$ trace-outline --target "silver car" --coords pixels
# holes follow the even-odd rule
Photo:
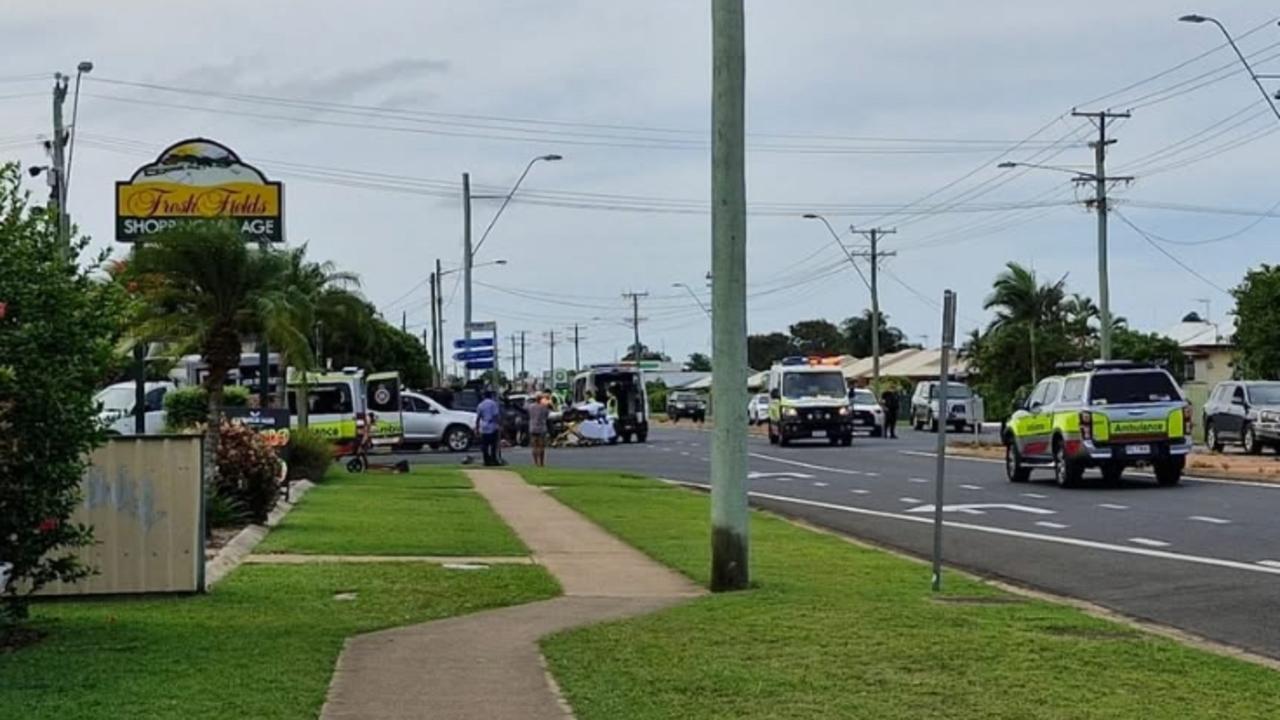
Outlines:
[[[400,447],[406,449],[421,449],[424,445],[434,449],[444,447],[451,452],[465,452],[471,447],[476,419],[476,413],[449,409],[427,396],[412,392],[406,391],[401,393],[401,400],[403,424],[403,439]]]

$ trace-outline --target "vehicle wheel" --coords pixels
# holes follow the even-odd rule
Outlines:
[[[924,427],[924,423],[913,416],[912,419],[912,426],[915,431],[923,431]]]
[[[1251,424],[1246,424],[1242,432],[1242,443],[1244,450],[1247,454],[1255,455],[1261,453],[1261,447],[1257,439],[1255,430]]]
[[[931,432],[935,434],[939,432],[939,422],[931,416],[930,417],[928,424]]]
[[[877,426],[872,429],[870,433],[872,437],[881,437],[885,434],[883,428]]]
[[[1083,475],[1083,466],[1079,463],[1070,459],[1065,456],[1063,442],[1056,440],[1053,451],[1055,479],[1060,487],[1071,488],[1079,485]]]
[[[962,433],[966,431],[966,425],[962,422],[954,425],[953,428],[956,433]]]
[[[1206,424],[1206,445],[1212,452],[1219,453],[1223,451],[1223,443],[1213,423],[1210,422]]]
[[[615,435],[609,438],[608,443],[610,445],[614,445],[618,444],[619,440],[619,436],[615,434]]]
[[[647,443],[647,431],[641,430],[636,435],[636,441],[641,444]]]
[[[852,445],[853,437],[850,433],[850,435],[846,435],[841,438],[841,445],[845,447],[849,447]]]
[[[1110,463],[1102,466],[1101,470],[1104,483],[1111,485],[1118,485],[1121,481],[1123,477],[1124,466],[1119,463]]]
[[[1180,481],[1185,463],[1184,458],[1177,458],[1158,461],[1154,464],[1155,475],[1158,485],[1167,487],[1177,485]]]
[[[1031,469],[1022,464],[1022,458],[1020,453],[1015,444],[1011,441],[1006,443],[1005,462],[1006,476],[1009,481],[1015,483],[1024,483],[1029,481]]]
[[[672,424],[678,424],[679,419],[679,415],[673,415],[669,413],[668,415]]]
[[[790,446],[792,440],[786,436],[784,432],[780,430],[778,437],[778,442],[780,446],[785,447]]]
[[[360,473],[364,471],[366,467],[366,462],[361,458],[357,456],[348,461],[345,468],[351,473]]]
[[[527,430],[525,431],[521,431],[518,435],[518,444],[522,447],[526,447],[530,446],[531,442],[531,438],[530,434]]]
[[[473,441],[472,432],[467,428],[456,424],[445,431],[444,444],[450,452],[464,452],[470,449]]]
[[[838,436],[832,436],[828,438],[828,442],[830,446],[837,446],[841,442],[841,438]]]
[[[632,435],[629,433],[620,435],[621,439],[624,444],[630,444],[632,441]]]
[[[779,439],[775,431],[773,423],[770,421],[767,425],[767,431],[769,443],[772,445],[776,445],[779,443]]]

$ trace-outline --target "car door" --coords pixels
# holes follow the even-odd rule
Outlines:
[[[163,402],[169,388],[165,385],[145,392],[145,420],[144,429],[146,434],[158,434],[164,431],[166,424],[166,415]]]
[[[400,377],[398,372],[387,372],[368,374],[365,383],[366,394],[365,396],[366,406],[375,419],[371,434],[373,445],[393,445],[401,442],[403,433],[402,409],[400,399]]]
[[[430,439],[427,432],[429,421],[428,407],[425,400],[409,394],[401,394],[401,412],[403,424],[403,433],[405,442],[424,442]]]
[[[1219,431],[1221,435],[1240,437],[1243,433],[1247,411],[1247,398],[1243,384],[1233,384],[1224,409],[1224,424],[1219,426]]]
[[[1046,401],[1054,382],[1051,378],[1039,383],[1028,399],[1025,408],[1014,416],[1014,429],[1020,452],[1025,458],[1046,458],[1051,456],[1052,412]],[[1053,398],[1056,400],[1056,389]]]

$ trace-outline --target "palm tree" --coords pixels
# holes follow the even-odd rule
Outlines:
[[[290,261],[286,254],[248,247],[234,222],[192,224],[170,229],[136,246],[127,270],[144,300],[133,333],[141,339],[162,338],[180,351],[197,351],[209,368],[204,384],[208,394],[208,418],[204,448],[206,479],[214,480],[224,383],[230,371],[239,365],[243,341],[257,336],[294,358],[309,364],[312,357],[304,328],[297,324],[309,311],[300,292],[289,284]]]
[[[1025,328],[1029,339],[1030,363],[1033,383],[1038,380],[1036,341],[1038,329],[1061,318],[1065,294],[1065,276],[1052,284],[1041,285],[1034,271],[1012,261],[1006,264],[1006,270],[999,274],[993,284],[993,292],[984,300],[984,309],[996,309],[996,316],[991,325],[991,329],[1010,327]]]

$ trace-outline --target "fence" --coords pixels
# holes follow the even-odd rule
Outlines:
[[[52,583],[41,590],[40,595],[67,595],[190,592],[204,591],[204,546],[201,437],[195,436],[140,436],[113,439],[93,453],[81,485],[82,501],[71,521],[93,526],[94,544],[80,550],[80,558],[97,573],[77,583]]]

